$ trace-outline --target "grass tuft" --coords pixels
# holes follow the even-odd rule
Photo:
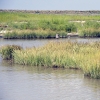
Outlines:
[[[87,44],[89,43],[83,44],[78,43],[64,42],[52,42],[42,47],[37,48],[33,48],[27,49],[29,48],[22,50],[15,50],[14,54],[13,52],[14,58],[14,62],[18,64],[34,66],[41,66],[57,68],[67,68],[80,69],[85,73],[83,74],[91,77],[94,78],[100,78],[100,62],[99,64],[100,56],[100,42],[98,43],[93,43]]]

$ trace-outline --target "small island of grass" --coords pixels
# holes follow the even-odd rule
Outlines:
[[[52,42],[42,47],[36,48],[32,48],[22,49],[21,47],[17,46],[12,46],[10,45],[2,47],[1,52],[3,59],[8,59],[13,61],[14,63],[23,65],[36,66],[48,67],[55,68],[64,68],[79,69],[83,71],[84,75],[94,78],[100,79],[100,42],[92,43],[83,43],[61,42]]]

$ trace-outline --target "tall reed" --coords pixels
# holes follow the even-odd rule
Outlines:
[[[57,33],[60,37],[64,38],[62,37],[67,37],[67,32],[63,31],[58,31],[44,30],[46,31],[39,29],[41,30],[33,30],[35,31],[29,30],[19,30],[11,32],[5,33],[3,36],[4,39],[37,39],[44,38],[42,39],[49,38],[55,38]]]
[[[34,48],[16,51],[14,53],[14,59],[15,63],[19,64],[35,66],[39,66],[52,67],[56,68],[60,67],[67,68],[72,68],[79,69],[83,70],[85,76],[86,75],[87,75],[93,78],[100,78],[100,62],[99,64],[100,56],[100,51],[99,53],[100,47],[100,43],[83,44],[78,43],[64,42],[59,42],[55,43],[50,43],[45,46],[37,48]]]
[[[5,60],[9,60],[13,59],[13,56],[14,50],[21,50],[22,48],[22,47],[15,45],[5,45],[7,46],[2,46],[0,49],[0,53],[2,54],[2,58]]]

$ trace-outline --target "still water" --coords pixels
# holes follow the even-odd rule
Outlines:
[[[14,45],[12,44],[16,45],[19,45],[23,47],[23,48],[30,47],[37,47],[42,46],[48,43],[49,42],[53,41],[56,42],[70,41],[75,42],[85,42],[83,43],[89,42],[93,42],[100,41],[100,38],[89,38],[91,39],[87,38],[86,39],[82,38],[74,38],[66,39],[68,38],[60,39],[43,39],[29,40],[24,40],[14,39],[8,40],[0,38],[0,46],[7,45],[7,44]]]
[[[79,70],[65,69],[61,69],[43,68],[39,67],[23,66],[15,65],[8,63],[10,62],[4,61],[2,59],[0,55],[0,100],[100,100],[100,80],[98,79],[91,79],[87,77],[84,77],[83,72]],[[10,44],[15,44],[23,46],[25,49],[25,47],[29,47],[36,46],[36,47],[41,46],[49,42],[50,41],[67,41],[66,39],[54,40],[2,40],[1,38],[0,43],[0,47],[1,45]],[[76,38],[74,41],[72,38],[72,41],[85,42],[97,41],[97,39],[87,39],[83,40]]]

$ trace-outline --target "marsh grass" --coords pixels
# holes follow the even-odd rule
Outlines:
[[[0,19],[1,24],[3,22],[24,22],[28,21],[32,22],[36,21],[34,22],[38,21],[36,22],[47,21],[52,21],[54,23],[58,23],[56,24],[60,23],[64,23],[65,22],[66,24],[66,21],[79,21],[79,20],[83,21],[83,20],[87,21],[94,20],[98,20],[96,21],[100,20],[100,15],[73,15],[61,14],[63,15],[59,14],[58,15],[56,14],[34,14],[30,13],[18,12],[0,12],[0,17],[1,21]]]
[[[15,50],[14,55],[14,62],[18,64],[34,66],[41,66],[57,68],[67,68],[80,69],[85,73],[83,74],[93,78],[100,78],[100,62],[99,64],[100,56],[100,43],[83,44],[78,43],[64,42],[58,42],[56,43],[52,42],[42,47],[36,48],[32,48],[28,49],[28,48],[24,50]]]
[[[2,54],[2,58],[5,60],[9,60],[13,59],[13,56],[14,50],[21,50],[22,48],[22,47],[15,45],[5,45],[7,46],[2,46],[0,49],[0,53]]]
[[[93,28],[89,28],[82,30],[79,35],[81,37],[100,37],[100,27],[99,29]]]
[[[67,32],[63,31],[57,31],[45,30],[39,29],[41,30],[33,30],[35,31],[31,30],[18,30],[11,32],[5,33],[3,36],[4,39],[40,39],[51,38],[55,38],[57,33],[60,37],[63,37],[61,38],[67,37]]]
[[[6,36],[3,37],[7,37],[16,39],[16,34],[18,38],[34,38],[33,33],[37,35],[34,36],[41,37],[46,37],[45,35],[48,35],[44,33],[46,33],[50,34],[47,37],[55,37],[50,35],[52,35],[57,32],[62,33],[62,34],[67,32],[68,33],[74,33],[78,32],[81,37],[94,37],[94,36],[98,37],[100,32],[99,33],[100,21],[100,15],[72,15],[62,14],[64,15],[58,14],[34,14],[30,13],[14,12],[0,12],[0,26],[4,25],[8,25],[8,28],[0,27],[1,32],[2,30],[13,31],[13,32],[6,33]],[[30,31],[28,30],[32,31],[34,32],[24,32],[26,31]],[[81,21],[85,21],[85,23],[81,23]],[[38,30],[38,32],[35,32],[34,31]],[[80,23],[76,22],[79,21],[80,21]],[[19,36],[19,32],[20,30],[20,34]],[[43,30],[42,32],[40,31]],[[30,33],[30,35],[28,34]],[[22,35],[23,33],[23,37]],[[25,34],[26,33],[26,36]]]
[[[94,21],[86,21],[86,23],[84,23],[83,27],[80,32],[79,35],[79,36],[84,37],[100,37],[100,22]]]

